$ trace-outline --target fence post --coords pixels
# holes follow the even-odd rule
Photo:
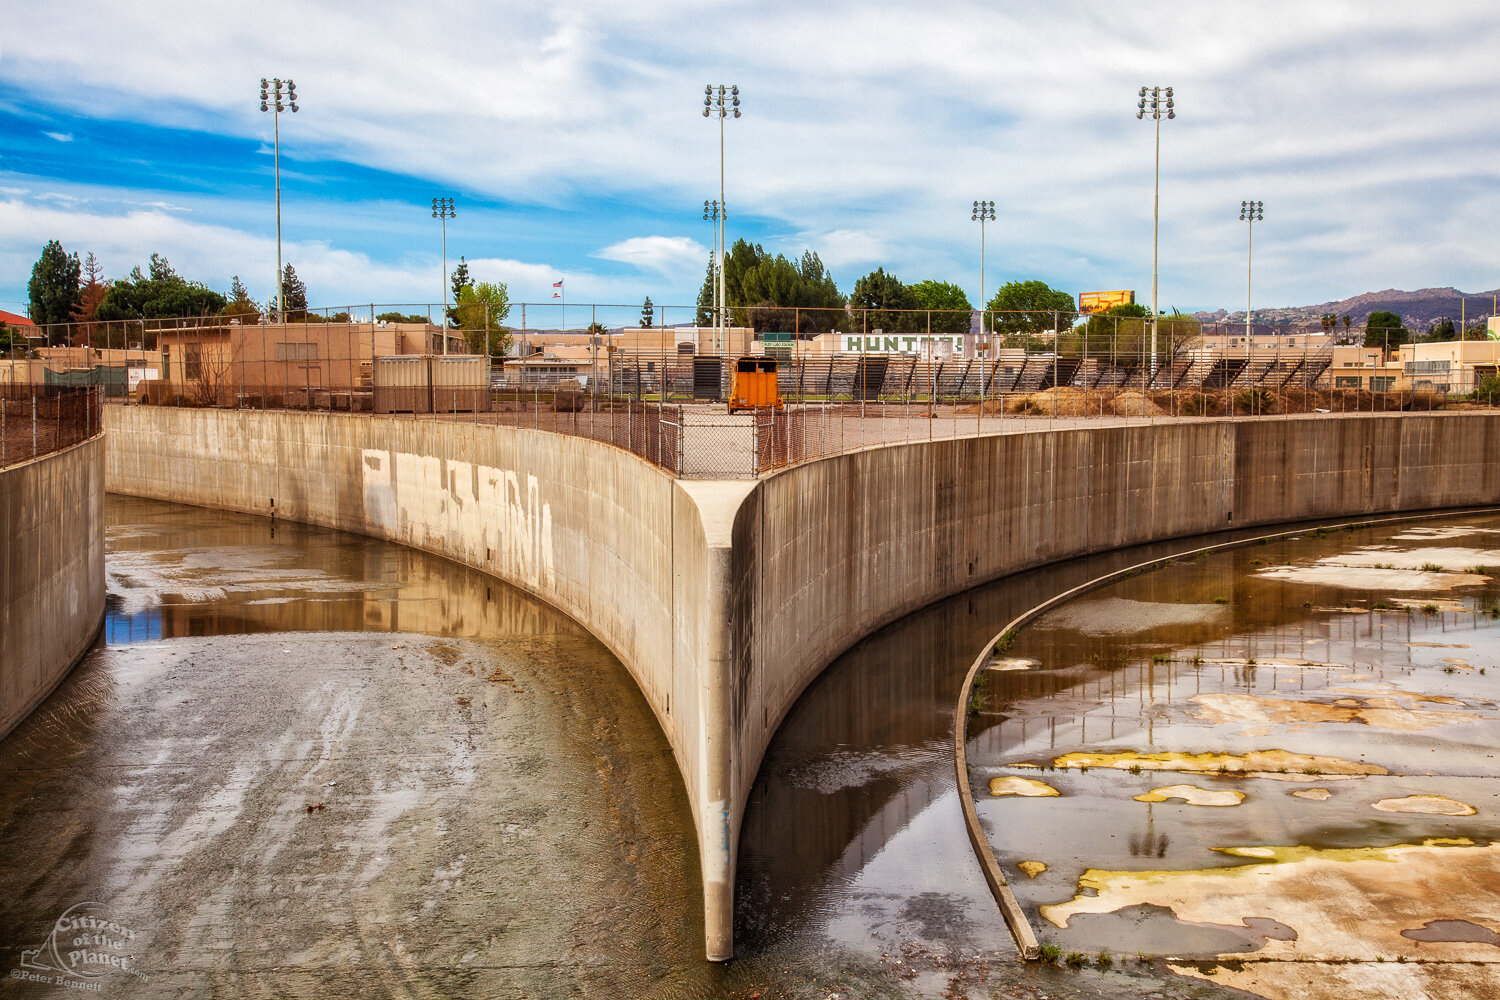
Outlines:
[[[38,445],[37,442],[37,405],[35,393],[33,390],[32,401],[32,442],[33,446],[32,453],[32,458],[36,458]]]

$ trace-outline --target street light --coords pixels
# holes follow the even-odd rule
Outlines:
[[[452,198],[433,198],[432,203],[432,217],[442,220],[442,280],[443,312],[440,325],[442,330],[443,354],[448,354],[447,317],[447,295],[449,279],[446,270],[446,221],[456,217]]]
[[[276,280],[278,321],[285,321],[281,220],[281,197],[279,179],[279,114],[289,111],[294,114],[299,111],[294,81],[276,78],[270,81],[265,78],[260,79],[260,111],[273,113],[274,159],[277,241],[277,275]]]
[[[1263,201],[1242,201],[1241,206],[1240,220],[1248,222],[1247,245],[1247,295],[1246,328],[1247,362],[1250,358],[1251,330],[1251,264],[1253,249],[1253,226],[1255,222],[1263,220]]]
[[[718,318],[721,312],[720,289],[719,279],[722,272],[722,249],[719,244],[720,234],[720,223],[727,214],[718,200],[704,200],[703,221],[711,221],[713,246],[711,260],[712,304],[712,315],[717,337]]]
[[[714,346],[715,354],[719,354],[721,350],[720,337],[727,337],[727,324],[724,312],[727,302],[725,271],[722,260],[725,241],[724,224],[726,204],[724,196],[724,120],[729,117],[737,119],[741,116],[739,92],[737,85],[725,86],[706,85],[702,113],[703,117],[715,117],[719,120],[720,154],[720,190],[718,228],[718,241],[721,257],[718,284],[719,314]]]
[[[1142,86],[1139,91],[1137,118],[1142,119],[1149,114],[1154,121],[1155,133],[1155,164],[1153,206],[1153,250],[1151,366],[1153,377],[1156,368],[1158,325],[1158,274],[1160,123],[1163,116],[1170,120],[1175,118],[1173,88],[1151,87]]]
[[[996,219],[993,201],[978,200],[973,202],[971,221],[978,221],[981,226],[981,321],[980,336],[984,340],[985,328],[985,312],[986,308],[985,291],[985,223]]]

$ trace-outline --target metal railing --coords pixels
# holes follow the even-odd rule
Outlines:
[[[72,388],[21,383],[0,384],[0,467],[31,460],[85,441],[102,431],[102,390],[95,388]]]
[[[916,440],[1013,431],[1035,422],[1128,421],[1305,413],[1431,409],[1452,403],[1435,386],[1408,377],[1379,350],[1373,366],[1337,364],[1332,344],[1210,347],[1215,338],[1243,335],[1243,327],[1163,317],[1153,353],[1148,319],[986,313],[996,333],[942,334],[944,325],[958,330],[960,315],[921,311],[762,309],[731,310],[754,348],[777,358],[781,409],[731,414],[725,410],[735,356],[704,356],[709,329],[661,328],[660,323],[701,318],[685,307],[657,307],[655,328],[610,335],[542,327],[550,321],[632,320],[617,307],[554,304],[513,306],[524,323],[505,332],[513,344],[559,344],[521,358],[447,357],[426,365],[416,354],[441,354],[442,329],[424,322],[431,308],[370,306],[333,311],[281,325],[235,317],[188,318],[73,325],[63,338],[80,346],[36,349],[34,359],[0,363],[0,380],[91,386],[125,404],[345,411],[515,426],[588,437],[633,451],[679,477],[749,477],[851,449]],[[427,371],[422,385],[392,382],[393,371]],[[448,333],[493,347],[487,330]],[[857,341],[860,351],[831,350]]]

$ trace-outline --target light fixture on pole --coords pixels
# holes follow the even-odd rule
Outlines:
[[[1137,119],[1143,119],[1149,114],[1154,121],[1155,133],[1155,162],[1153,208],[1153,253],[1151,369],[1154,377],[1156,366],[1158,327],[1158,255],[1159,231],[1160,122],[1164,115],[1168,120],[1175,119],[1173,87],[1142,87],[1139,91]]]
[[[279,178],[279,115],[284,112],[295,113],[299,111],[294,81],[276,78],[270,81],[265,78],[260,79],[260,111],[273,113],[273,134],[277,243],[277,275],[276,280],[278,321],[285,321],[284,294],[284,274],[282,258],[281,210],[281,198]]]
[[[715,335],[714,351],[717,355],[722,351],[721,337],[727,337],[727,318],[725,314],[727,303],[725,269],[723,260],[725,243],[724,226],[726,204],[724,194],[725,155],[724,150],[724,122],[727,117],[741,118],[739,91],[737,85],[706,85],[702,113],[704,117],[715,117],[719,120],[720,156],[720,190],[718,228],[718,242],[720,250],[720,267],[718,279],[719,320]]]
[[[1263,201],[1242,201],[1241,206],[1240,220],[1248,222],[1247,245],[1247,294],[1246,331],[1247,361],[1250,357],[1250,349],[1252,333],[1251,292],[1251,264],[1253,252],[1253,226],[1255,222],[1263,220]]]
[[[440,324],[442,330],[443,354],[448,354],[447,311],[447,298],[449,277],[446,270],[446,221],[456,217],[452,198],[433,198],[432,203],[432,217],[440,219],[442,223],[442,279],[443,311]]]
[[[973,202],[971,221],[978,221],[981,226],[981,286],[980,307],[981,311],[980,338],[987,342],[985,327],[986,304],[985,295],[985,225],[987,221],[995,221],[996,218],[993,201],[978,200]]]
[[[721,218],[726,214],[717,200],[704,200],[703,221],[711,221],[713,248],[711,255],[710,279],[712,286],[712,308],[711,315],[715,331],[716,351],[719,322],[722,306],[720,298],[720,279],[722,272],[722,249],[719,244]]]

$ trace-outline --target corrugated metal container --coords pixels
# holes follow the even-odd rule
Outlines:
[[[431,359],[431,382],[433,389],[433,410],[439,413],[488,411],[490,403],[489,359],[482,355],[433,355]]]
[[[443,413],[488,411],[490,407],[489,359],[481,355],[411,355],[374,358],[373,373],[374,410],[379,413]]]
[[[432,413],[430,355],[409,355],[405,356],[384,356],[374,358],[373,373],[374,410],[378,413],[408,412],[415,413]]]

